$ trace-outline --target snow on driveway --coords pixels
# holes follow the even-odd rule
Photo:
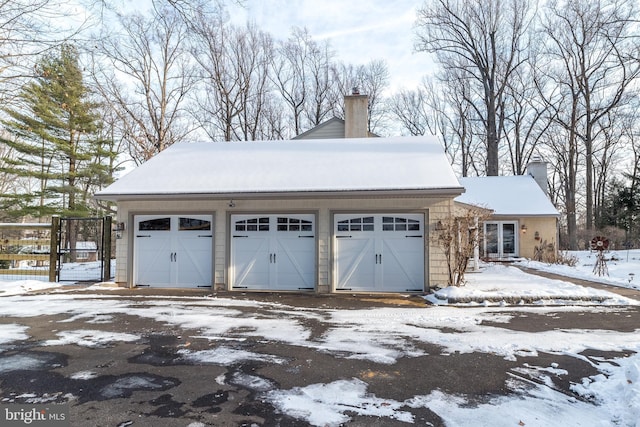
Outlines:
[[[29,329],[19,323],[20,318],[48,315],[64,315],[70,320],[107,324],[119,314],[151,319],[185,329],[197,330],[200,338],[208,338],[217,349],[198,351],[182,350],[181,357],[203,363],[214,363],[222,357],[226,364],[247,359],[281,364],[287,361],[273,355],[252,353],[227,347],[224,343],[249,339],[259,339],[306,347],[337,357],[366,360],[391,366],[401,358],[421,357],[426,353],[415,345],[423,342],[440,346],[442,354],[479,352],[499,355],[511,361],[523,356],[534,356],[541,352],[585,359],[580,353],[587,349],[625,353],[629,356],[605,360],[595,366],[601,373],[572,385],[573,397],[545,385],[545,374],[564,375],[555,365],[529,368],[538,372],[541,383],[523,387],[521,380],[506,384],[514,393],[479,404],[468,401],[465,396],[450,395],[438,390],[402,401],[395,401],[367,392],[368,385],[364,380],[337,378],[331,382],[280,390],[270,383],[258,383],[259,377],[229,378],[231,382],[249,384],[279,411],[316,426],[337,426],[348,422],[353,413],[415,423],[411,408],[428,408],[437,414],[449,425],[484,425],[491,426],[604,425],[637,426],[640,415],[640,331],[619,332],[587,328],[534,332],[514,331],[498,326],[508,324],[514,315],[523,313],[548,314],[562,311],[615,313],[622,314],[639,301],[558,281],[528,275],[512,267],[487,267],[482,274],[472,275],[466,287],[450,290],[457,293],[490,292],[498,295],[561,296],[577,298],[571,305],[558,305],[562,300],[531,305],[496,306],[477,304],[472,308],[445,306],[418,308],[386,307],[348,310],[295,307],[280,304],[225,298],[137,298],[99,295],[91,293],[74,294],[53,290],[47,294],[14,294],[0,298],[0,314],[11,318],[9,324],[0,325],[0,353],[13,342],[28,338]],[[139,339],[136,335],[90,329],[67,330],[45,344],[100,346],[116,341],[127,342]],[[314,336],[305,321],[321,322],[327,330]],[[11,363],[29,366],[40,361],[12,359]],[[91,378],[93,372],[77,372],[77,378]]]

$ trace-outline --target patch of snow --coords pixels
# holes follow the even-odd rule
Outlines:
[[[136,341],[142,338],[140,336],[126,333],[109,332],[97,330],[73,330],[69,331],[63,331],[56,334],[61,338],[54,340],[47,340],[42,344],[46,346],[63,345],[74,344],[80,346],[92,348],[96,348],[103,347],[115,341],[128,342]]]
[[[351,417],[346,413],[354,413],[358,415],[380,417],[393,419],[408,423],[414,423],[414,417],[410,412],[398,410],[405,404],[394,400],[379,398],[366,392],[367,384],[358,379],[338,380],[328,384],[314,384],[303,387],[296,387],[290,390],[274,390],[265,394],[263,398],[271,403],[277,410],[290,416],[305,421],[314,426],[339,426],[350,421]]]
[[[270,355],[265,355],[247,351],[235,349],[223,346],[221,346],[214,349],[197,351],[190,351],[183,348],[177,352],[181,355],[181,359],[192,362],[213,364],[226,366],[236,364],[240,362],[251,361],[257,361],[281,364],[285,362],[282,358]]]
[[[229,381],[231,384],[243,387],[250,390],[260,392],[264,392],[275,389],[275,385],[267,379],[262,377],[241,372],[234,372]]]
[[[61,365],[53,363],[53,358],[47,354],[41,353],[28,353],[24,354],[16,354],[5,356],[0,358],[0,373],[22,370],[39,370],[49,368],[58,367]]]
[[[70,375],[71,380],[72,379],[79,380],[87,380],[92,379],[97,377],[99,375],[95,372],[91,371],[80,371]]]
[[[157,379],[141,375],[135,375],[117,379],[115,382],[104,387],[100,391],[101,395],[106,398],[112,398],[124,396],[128,390],[147,390],[160,389],[164,386],[157,383]]]
[[[13,323],[15,324],[0,324],[0,345],[8,343],[15,341],[24,340],[28,339],[30,337],[24,332],[29,328],[26,326],[20,325]]]
[[[0,297],[23,294],[30,292],[57,289],[63,286],[59,283],[55,283],[36,280],[16,280],[18,281],[4,282],[0,282]]]

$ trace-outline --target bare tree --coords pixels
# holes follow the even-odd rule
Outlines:
[[[544,69],[549,70],[549,75],[557,83],[557,90],[543,93],[549,106],[555,109],[555,121],[566,130],[568,136],[566,157],[572,159],[572,165],[567,170],[566,184],[567,222],[570,248],[576,248],[576,230],[575,201],[576,195],[578,156],[584,154],[585,188],[585,220],[587,231],[593,228],[596,185],[594,181],[595,158],[599,143],[609,144],[618,140],[605,137],[606,133],[598,132],[608,127],[607,123],[616,119],[611,114],[630,101],[633,95],[629,92],[632,82],[636,80],[640,71],[640,64],[633,53],[637,53],[640,36],[633,22],[638,20],[635,1],[602,0],[589,2],[568,0],[549,2],[546,8],[542,28],[550,43],[547,53],[551,63]]]
[[[533,155],[540,152],[539,147],[542,139],[552,124],[549,113],[550,107],[540,96],[540,88],[549,84],[546,78],[537,74],[536,52],[529,50],[528,61],[512,73],[511,79],[507,83],[504,100],[504,134],[510,162],[510,171],[515,175],[523,175]],[[536,45],[532,41],[531,46]]]
[[[327,42],[319,44],[313,40],[307,29],[302,29],[293,27],[291,38],[279,43],[272,61],[273,80],[291,116],[293,135],[298,135],[305,130],[322,122],[332,109],[329,99],[330,90],[329,71],[332,53]]]
[[[389,111],[393,117],[400,125],[402,133],[407,133],[413,136],[426,135],[429,131],[431,121],[433,120],[430,107],[427,101],[427,92],[422,88],[418,88],[414,90],[401,90],[392,95],[387,101]]]
[[[95,57],[96,68],[94,74],[97,86],[110,106],[117,115],[121,126],[120,132],[127,141],[130,154],[136,162],[141,163],[178,141],[183,140],[190,130],[182,119],[187,95],[193,84],[193,77],[186,45],[188,33],[181,16],[172,8],[159,8],[152,8],[146,16],[137,13],[118,16],[119,30],[97,37]]]
[[[523,43],[530,21],[530,5],[526,0],[516,0],[502,1],[497,0],[477,1],[455,0],[430,0],[419,10],[416,25],[418,40],[415,47],[418,51],[434,53],[437,59],[445,69],[456,69],[466,79],[473,83],[469,101],[483,125],[486,141],[486,175],[499,175],[499,149],[504,117],[504,101],[506,88],[511,77],[526,58],[523,57]]]
[[[359,93],[368,95],[368,131],[378,133],[385,130],[385,101],[383,94],[389,83],[389,75],[387,66],[385,62],[381,60],[372,60],[368,64],[357,66],[351,64],[339,63],[335,64],[332,70],[333,90],[333,94],[334,116],[344,118],[344,113],[343,96],[352,93],[354,89],[358,89]]]
[[[259,30],[253,25],[238,27],[224,23],[221,18],[216,19],[199,11],[191,20],[192,42],[192,54],[198,65],[199,89],[196,93],[196,108],[192,113],[210,139],[228,141],[254,139],[265,105],[271,105],[268,100],[270,89],[268,73],[273,54],[273,43],[269,35]]]
[[[479,226],[482,222],[489,218],[489,211],[481,208],[469,208],[458,214],[452,215],[444,220],[439,222],[439,226],[434,235],[433,239],[443,252],[445,257],[448,277],[447,282],[448,286],[461,286],[465,284],[465,275],[467,268],[469,259],[473,256],[474,251],[479,245],[482,238]]]

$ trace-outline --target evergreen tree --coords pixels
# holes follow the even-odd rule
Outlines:
[[[17,194],[2,194],[0,207],[18,217],[29,215],[40,218],[56,214],[71,217],[81,217],[91,215],[90,192],[95,188],[111,182],[111,172],[108,165],[115,155],[101,136],[101,123],[98,111],[99,105],[91,100],[92,93],[84,83],[77,50],[73,46],[63,45],[58,53],[43,57],[36,67],[36,77],[22,88],[20,95],[21,108],[5,109],[8,119],[2,123],[12,136],[0,140],[14,151],[13,158],[5,158],[0,170],[33,182],[35,189]]]
[[[626,185],[618,180],[614,180],[611,185],[602,210],[603,210],[598,227],[611,226],[624,230],[626,243],[636,247],[640,242],[640,224],[637,223],[640,216],[640,193],[638,189],[640,182],[629,175],[624,175],[631,180],[631,185]]]

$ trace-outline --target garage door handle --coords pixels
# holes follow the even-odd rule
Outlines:
[[[297,237],[302,238],[313,238],[316,236],[311,235],[311,236],[300,235]]]
[[[198,235],[199,239],[201,237],[206,237],[204,238],[208,237],[212,237],[212,235]]]
[[[247,235],[233,235],[234,238],[246,238],[249,236]]]
[[[424,236],[420,235],[407,235],[404,237],[411,238],[421,238]]]
[[[353,236],[349,235],[344,235],[340,236],[336,236],[336,238],[350,238]]]
[[[136,237],[140,238],[145,237],[151,237],[151,235],[136,235]]]

